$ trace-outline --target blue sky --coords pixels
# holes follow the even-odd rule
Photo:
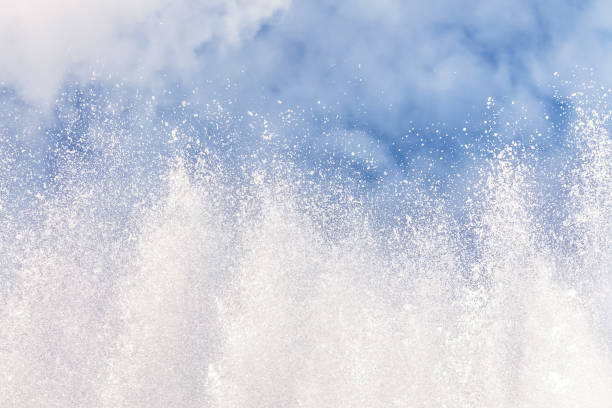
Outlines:
[[[589,80],[605,87],[612,83],[612,8],[606,1],[444,1],[410,2],[397,0],[371,1],[208,0],[148,1],[63,1],[62,7],[35,0],[14,6],[0,18],[0,80],[3,84],[0,109],[0,131],[8,146],[25,146],[33,152],[25,167],[41,167],[35,171],[53,172],[55,156],[47,153],[50,146],[60,145],[60,153],[74,145],[94,155],[109,148],[110,133],[127,149],[145,139],[154,151],[169,155],[179,146],[197,149],[189,140],[204,137],[200,146],[213,145],[226,152],[285,150],[307,166],[330,165],[349,168],[366,180],[417,168],[441,175],[456,172],[480,144],[485,151],[493,133],[502,142],[517,139],[537,146],[542,155],[554,155],[565,135],[567,96]]]

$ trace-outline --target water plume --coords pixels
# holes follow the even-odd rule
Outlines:
[[[606,131],[607,112],[577,104],[566,176],[561,180],[567,192],[557,203],[567,214],[561,226],[549,225],[540,215],[542,202],[536,175],[538,162],[526,145],[516,142],[491,149],[477,171],[479,180],[461,205],[468,218],[458,218],[449,197],[407,179],[399,188],[373,191],[371,196],[354,194],[354,182],[343,174],[306,172],[290,156],[281,154],[234,166],[212,148],[196,153],[179,147],[142,171],[133,171],[153,156],[150,151],[121,153],[121,142],[63,155],[51,187],[32,195],[31,205],[20,214],[7,206],[0,207],[2,264],[0,302],[0,403],[8,407],[245,407],[254,406],[345,407],[443,406],[472,407],[608,406],[612,400],[612,378],[609,269],[612,264],[609,245],[612,177],[610,140]],[[14,160],[2,149],[0,191],[9,191]],[[117,148],[117,154],[95,154]]]

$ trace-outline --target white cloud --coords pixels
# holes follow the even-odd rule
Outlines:
[[[13,1],[3,0],[0,21],[0,79],[18,89],[26,100],[36,103],[49,103],[59,87],[69,74],[87,78],[94,70],[98,75],[115,74],[133,81],[147,81],[159,71],[166,69],[184,70],[192,66],[197,57],[193,50],[209,41],[215,40],[222,46],[235,46],[256,32],[262,22],[289,6],[289,0],[65,0],[58,1],[34,0]]]

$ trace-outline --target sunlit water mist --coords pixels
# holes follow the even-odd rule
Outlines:
[[[448,199],[415,187],[423,184],[408,179],[369,201],[354,195],[348,179],[300,172],[287,158],[272,160],[232,170],[214,153],[188,154],[180,149],[173,159],[157,159],[161,177],[113,143],[101,147],[111,153],[97,157],[75,154],[59,162],[54,184],[43,193],[31,193],[31,202],[20,214],[7,199],[0,200],[2,236],[0,242],[0,405],[4,407],[486,407],[606,407],[612,404],[611,308],[612,228],[612,145],[605,129],[609,113],[590,110],[590,101],[577,105],[568,162],[562,175],[547,175],[562,187],[555,206],[561,213],[559,225],[547,225],[540,213],[551,204],[539,198],[538,163],[520,143],[492,149],[477,171],[480,177],[461,207],[468,219],[458,220]],[[7,198],[17,171],[12,147],[1,154],[0,189]],[[371,202],[395,201],[391,215]]]

